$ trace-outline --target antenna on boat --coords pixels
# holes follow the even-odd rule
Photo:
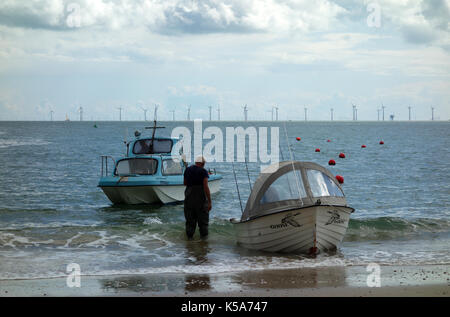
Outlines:
[[[126,127],[124,131],[124,141],[123,141],[126,146],[127,149],[126,152],[125,156],[128,156],[128,148],[129,144],[127,143],[128,133],[128,128]]]
[[[234,167],[234,163],[232,161],[232,165],[233,173],[234,177],[237,191],[240,204],[241,212],[242,213],[243,213],[243,209],[241,199],[238,185],[235,171]]]
[[[155,118],[153,127],[145,127],[145,129],[153,129],[152,134],[152,136],[150,146],[150,152],[153,153],[153,143],[156,131],[156,129],[161,128],[166,128],[163,126],[157,126],[157,122]],[[158,108],[155,108],[155,116],[156,114],[156,109]]]
[[[152,139],[153,139],[155,135],[156,129],[161,128],[166,128],[163,126],[157,126],[157,122],[158,121],[154,120],[154,124],[153,127],[145,127],[145,129],[153,129],[152,135]]]
[[[292,164],[292,168],[294,173],[294,176],[295,178],[300,201],[302,206],[304,205],[303,201],[301,197],[301,194],[299,182],[295,168],[294,164],[294,160],[292,150],[290,145],[287,131],[286,127],[286,123],[284,123],[284,128],[289,151]]]

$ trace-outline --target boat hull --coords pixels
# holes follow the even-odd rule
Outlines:
[[[164,204],[173,203],[184,201],[184,197],[185,185],[141,185],[139,186],[99,186],[112,203],[117,204],[149,204],[160,203]],[[211,194],[217,193],[220,189],[220,183],[221,179],[217,179],[209,181],[209,186]]]
[[[234,225],[238,244],[249,249],[272,252],[291,253],[317,253],[323,251],[332,251],[336,250],[342,241],[347,229],[350,217],[353,209],[349,207],[319,205],[315,206],[284,211],[241,222],[231,219],[231,221]]]

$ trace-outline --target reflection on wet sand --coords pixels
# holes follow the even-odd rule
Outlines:
[[[133,293],[149,294],[153,293],[157,294],[174,293],[172,294],[180,293],[185,285],[183,276],[175,275],[162,275],[150,274],[152,275],[132,276],[121,276],[113,278],[101,279],[101,288],[108,293],[120,294],[132,292]]]
[[[250,271],[237,274],[233,277],[233,282],[240,285],[243,289],[248,288],[286,289],[297,288],[333,287],[344,286],[346,283],[346,272],[344,267],[330,267],[328,268],[308,268],[281,270]]]

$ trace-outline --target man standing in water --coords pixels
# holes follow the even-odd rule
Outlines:
[[[185,192],[184,211],[186,222],[186,233],[188,238],[192,239],[196,229],[197,223],[198,223],[201,238],[206,238],[208,234],[209,212],[212,208],[212,204],[208,182],[209,175],[204,167],[206,162],[203,156],[197,156],[195,160],[195,164],[188,167],[184,173],[184,184],[186,187]]]

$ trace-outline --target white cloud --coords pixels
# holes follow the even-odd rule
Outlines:
[[[310,1],[306,0],[286,0],[282,1],[268,0],[147,0],[136,1],[132,0],[117,1],[59,0],[16,1],[5,0],[0,3],[0,16],[5,25],[33,28],[76,29],[71,21],[75,18],[79,19],[80,28],[92,27],[114,29],[144,25],[154,32],[167,33],[253,32],[272,32],[326,30],[336,19],[337,15],[346,11],[335,3],[325,0]]]

